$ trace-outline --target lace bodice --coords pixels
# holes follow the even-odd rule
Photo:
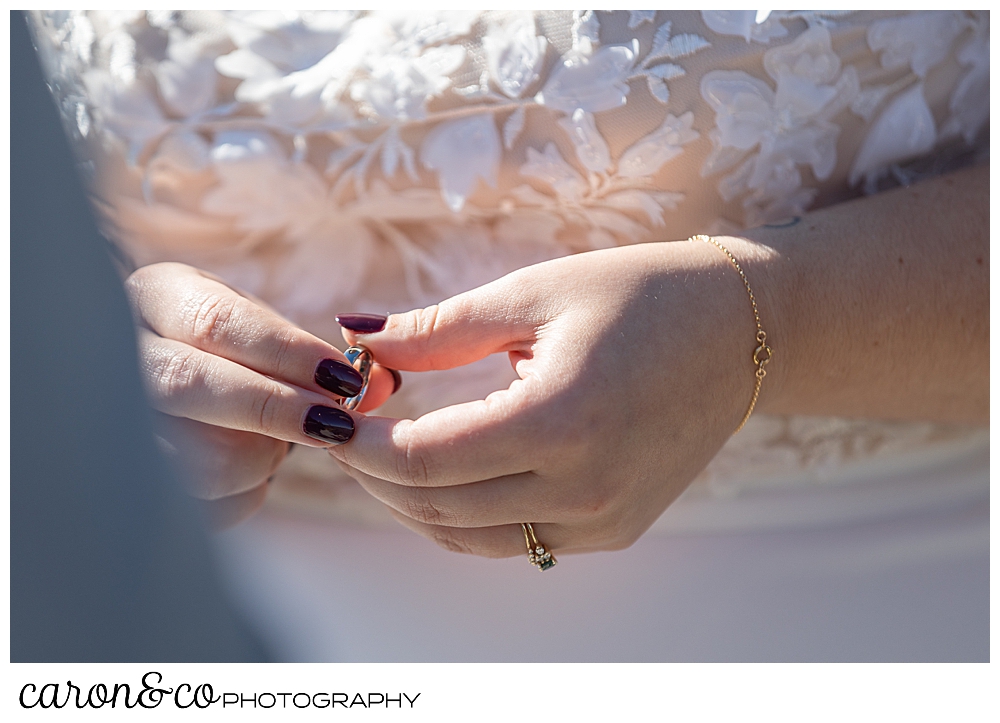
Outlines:
[[[53,12],[34,15],[38,40],[58,100],[82,153],[108,233],[135,265],[173,259],[205,268],[268,301],[295,322],[338,344],[335,312],[401,310],[438,301],[530,263],[589,249],[723,232],[786,220],[815,208],[988,154],[989,78],[989,12],[882,13],[713,11],[396,12],[148,12]],[[845,464],[937,445],[965,444],[976,433],[932,425],[755,416],[703,474],[700,489],[725,493],[786,479],[818,481]],[[409,415],[488,393],[514,378],[505,359],[490,359],[461,371],[410,376],[386,413]],[[320,495],[333,468],[305,454],[296,483]]]

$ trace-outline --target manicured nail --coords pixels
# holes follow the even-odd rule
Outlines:
[[[373,333],[381,331],[385,326],[388,316],[376,314],[350,313],[337,315],[334,319],[343,327],[357,333]]]
[[[303,432],[308,436],[319,441],[342,445],[351,439],[355,431],[354,421],[346,411],[339,409],[314,404],[308,411],[303,426]]]
[[[362,374],[346,363],[331,359],[324,359],[318,364],[314,376],[315,382],[321,387],[337,395],[346,397],[355,396],[361,391],[364,381]]]
[[[392,375],[394,380],[394,385],[393,389],[392,394],[395,394],[400,388],[402,384],[402,378],[400,372],[394,369],[388,369]]]

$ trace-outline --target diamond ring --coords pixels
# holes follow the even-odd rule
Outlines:
[[[521,523],[522,530],[524,534],[529,562],[541,571],[549,569],[553,567],[557,564],[557,560],[547,548],[536,537],[531,523]]]

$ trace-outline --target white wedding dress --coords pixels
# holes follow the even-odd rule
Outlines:
[[[695,12],[244,12],[41,12],[34,16],[38,45],[107,230],[129,266],[174,259],[204,268],[261,297],[299,325],[343,347],[333,315],[341,311],[397,311],[433,303],[527,264],[584,250],[781,223],[815,208],[989,158],[989,13]],[[625,552],[565,557],[557,569],[539,577],[524,559],[496,561],[455,556],[403,530],[320,451],[299,448],[278,475],[262,515],[219,538],[223,559],[247,612],[284,659],[311,660],[983,660],[988,658],[989,430],[929,424],[755,415],[637,545]],[[514,378],[506,358],[491,358],[461,370],[405,376],[403,388],[379,413],[405,417],[487,394]]]

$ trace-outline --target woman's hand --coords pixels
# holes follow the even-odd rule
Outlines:
[[[389,317],[384,328],[341,316],[348,341],[362,339],[382,364],[413,371],[455,367],[506,350],[521,379],[485,400],[438,410],[413,421],[365,417],[350,444],[330,450],[370,492],[393,508],[403,523],[451,549],[493,557],[524,552],[519,522],[537,523],[538,538],[557,551],[612,549],[633,543],[713,456],[746,413],[754,384],[755,326],[746,290],[726,256],[706,243],[660,243],[586,253],[533,266],[430,308]],[[981,425],[989,422],[989,168],[978,166],[919,184],[826,208],[780,226],[748,230],[744,238],[719,237],[747,273],[773,355],[756,409],[773,413],[929,421]]]
[[[360,420],[352,443],[329,450],[369,492],[389,506],[403,524],[449,549],[497,558],[525,553],[520,522],[533,522],[539,538],[558,552],[618,549],[632,544],[688,485],[735,429],[748,407],[754,383],[755,326],[750,303],[739,277],[722,252],[698,242],[644,245],[587,253],[535,265],[429,308],[390,316],[382,330],[371,333],[344,332],[348,341],[364,343],[380,362],[407,371],[453,368],[497,352],[507,352],[520,379],[485,399],[432,412],[413,421],[370,417]],[[369,332],[378,326],[341,315],[340,324]],[[761,252],[746,242],[733,250],[747,260]]]
[[[294,443],[323,448],[348,441],[355,431],[355,420],[337,402],[358,392],[362,379],[335,347],[302,330],[208,274],[180,263],[161,263],[140,268],[126,280],[125,287],[139,325],[140,366],[152,405],[166,416],[160,432],[162,446],[187,469],[193,495],[209,502],[210,513],[220,527],[233,524],[253,513],[263,501],[267,482]],[[394,390],[394,375],[386,368],[375,366],[362,409],[371,409],[383,403]]]

